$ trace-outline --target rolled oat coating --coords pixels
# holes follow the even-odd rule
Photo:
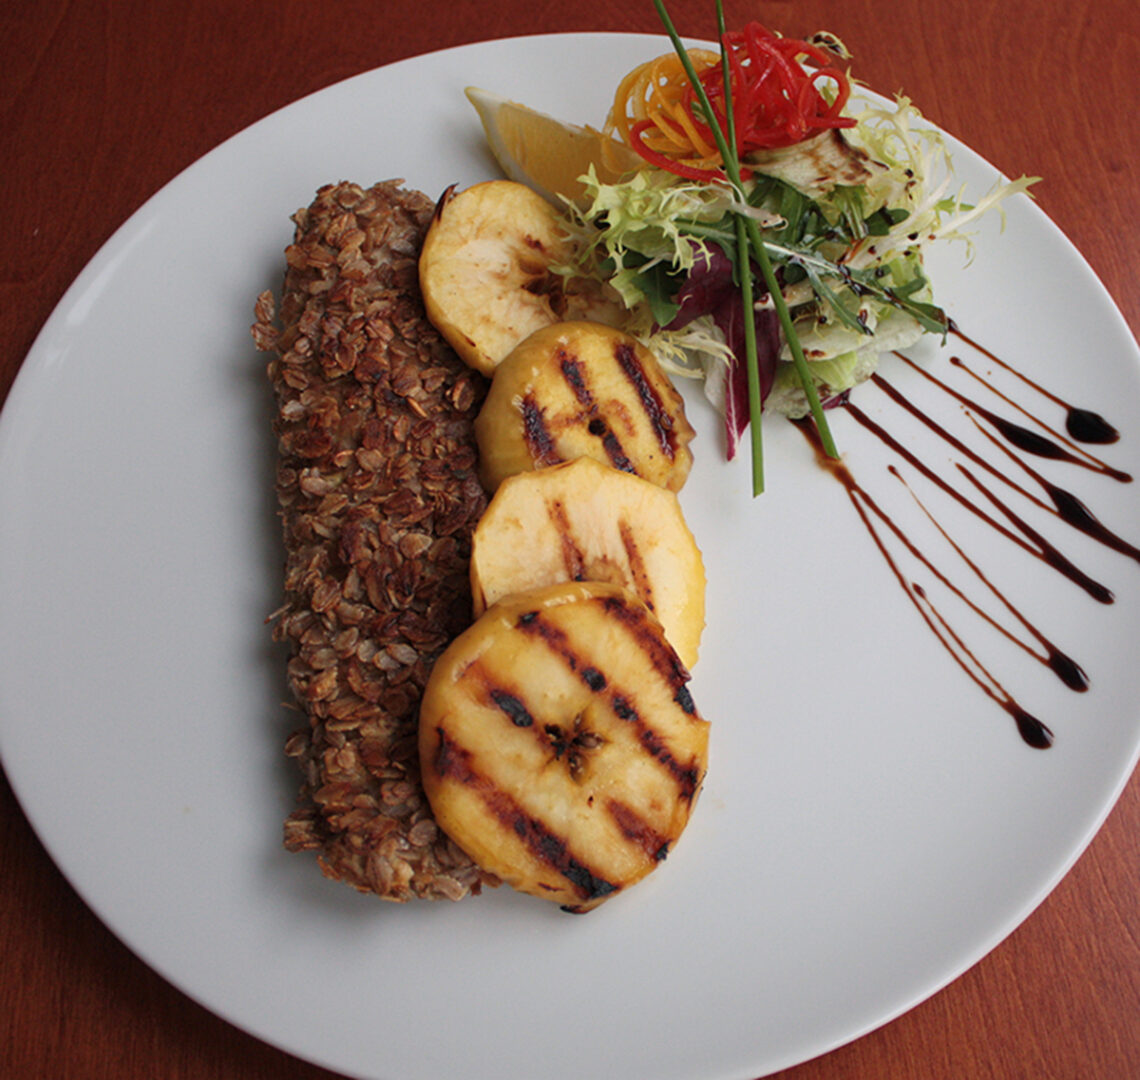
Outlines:
[[[279,460],[276,481],[285,544],[284,603],[274,617],[274,638],[289,644],[288,682],[309,723],[287,740],[286,751],[302,768],[301,802],[285,823],[285,846],[292,851],[314,850],[324,874],[387,899],[460,898],[495,883],[437,829],[421,786],[417,753],[417,718],[422,691],[437,655],[471,620],[468,568],[471,533],[486,504],[477,476],[473,421],[485,392],[484,379],[461,362],[425,319],[419,293],[416,259],[434,208],[428,197],[388,181],[366,190],[349,182],[326,186],[296,215],[278,317],[270,293],[258,297],[253,335],[259,348],[275,353],[267,368],[276,395]]]

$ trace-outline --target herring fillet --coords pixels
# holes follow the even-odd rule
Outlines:
[[[279,310],[269,292],[258,296],[252,333],[258,348],[272,353],[267,370],[277,404],[278,463],[275,483],[285,547],[283,604],[272,617],[274,639],[288,644],[287,683],[307,721],[285,744],[302,771],[300,799],[283,826],[286,849],[315,852],[323,874],[385,899],[462,898],[498,881],[483,872],[437,827],[423,791],[416,746],[420,699],[434,660],[471,619],[469,568],[471,534],[487,502],[477,478],[473,421],[485,394],[485,380],[461,362],[425,318],[417,277],[418,254],[435,207],[427,197],[392,180],[367,189],[345,182],[323,186],[308,207],[295,213]]]

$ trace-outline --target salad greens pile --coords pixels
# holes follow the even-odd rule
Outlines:
[[[725,144],[725,177],[697,181],[648,165],[620,183],[601,183],[592,168],[585,180],[589,206],[569,210],[581,257],[572,271],[610,283],[626,308],[626,329],[645,341],[672,374],[703,380],[707,396],[726,416],[726,452],[731,459],[750,420],[758,427],[756,401],[749,408],[749,361],[764,412],[800,418],[836,402],[873,373],[881,354],[911,345],[926,333],[946,335],[949,323],[935,303],[923,255],[936,240],[960,239],[973,251],[965,227],[1011,194],[1028,190],[1033,178],[999,182],[979,201],[967,204],[962,190],[954,191],[950,156],[940,133],[926,124],[914,104],[900,95],[892,107],[871,102],[853,113],[854,126],[822,132],[789,147],[757,151],[734,161],[734,147]],[[765,284],[775,281],[779,297]]]

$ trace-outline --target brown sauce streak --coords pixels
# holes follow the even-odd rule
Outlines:
[[[941,581],[977,614],[1009,640],[1047,666],[1072,690],[1082,692],[1088,689],[1089,683],[1088,677],[1078,663],[1062,651],[1052,642],[996,587],[992,581],[968,555],[911,489],[894,465],[888,469],[907,489],[916,503],[943,538],[988,590],[1038,643],[1044,649],[1044,655],[1038,654],[1026,643],[1008,631],[970,600],[924,558],[922,560]]]
[[[1015,406],[1019,411],[1055,437],[1051,439],[1029,428],[1003,417],[947,384],[903,354],[895,353],[911,367],[939,388],[994,426],[1005,439],[1025,452],[1040,457],[1064,462],[1105,474],[1120,482],[1132,482],[1131,475],[1113,468],[1103,461],[1074,446],[1053,430],[1020,406]],[[1008,398],[961,361],[959,357],[951,357],[951,364],[961,367],[981,382],[996,396],[1008,402]]]
[[[961,470],[997,508],[1010,517],[1022,536],[1004,526],[960,492],[854,405],[849,403],[847,409],[852,416],[927,478],[994,530],[1016,544],[1028,553],[1045,562],[1101,602],[1112,603],[1112,592],[1078,568],[1040,534],[998,500],[961,465]],[[945,429],[928,417],[879,375],[873,375],[872,381],[952,445],[975,460],[981,461]]]
[[[1010,373],[1050,401],[1064,409],[1066,413],[1066,428],[1071,438],[1079,442],[1094,444],[1111,444],[1119,440],[1120,432],[1100,414],[1087,409],[1075,406],[1045,388],[1001,359],[992,352],[965,334],[951,321],[949,331],[992,362]],[[1015,404],[1019,411],[1025,411]]]
[[[886,379],[877,372],[871,380],[898,404],[909,412],[961,453],[993,476],[1042,509],[1050,510],[1071,526],[1118,552],[1140,561],[1140,549],[1123,539],[1103,525],[1075,494],[1049,481],[1026,461],[1018,456],[992,432],[977,421],[971,413],[967,414],[981,433],[1042,488],[1049,497],[1048,503],[1016,483],[1011,477],[981,457],[917,407]],[[914,367],[914,362],[900,353],[895,354]],[[1113,478],[1128,477],[1128,474],[1118,474]],[[955,363],[957,358],[952,357],[950,362]]]
[[[974,420],[977,429],[1015,464],[1040,486],[1048,497],[1048,502],[1036,497],[1015,483],[1006,475],[987,463],[981,463],[998,478],[1036,505],[1057,515],[1067,524],[1113,550],[1140,562],[1140,548],[1125,540],[1102,523],[1076,494],[1051,482],[999,440],[995,435]]]
[[[963,493],[849,400],[845,411],[901,459],[990,528],[1083,589],[1100,603],[1113,603],[1113,592],[1081,571],[980,477],[987,474],[1048,514],[1120,554],[1140,563],[1140,549],[1105,526],[1075,494],[1046,479],[1023,455],[1085,468],[1122,483],[1133,479],[1075,444],[1116,442],[1120,433],[1099,414],[1070,405],[989,352],[951,324],[949,331],[1066,412],[1066,438],[955,355],[950,362],[1046,434],[1002,416],[928,372],[904,354],[895,354],[929,383],[961,405],[977,430],[1044,493],[1043,497],[1014,480],[1009,474],[977,454],[879,373],[871,380],[895,405],[911,415],[963,457],[954,468],[988,504],[988,510]],[[966,553],[909,486],[899,469],[888,464],[888,472],[902,484],[919,509],[967,567],[1020,626],[1026,637],[1007,629],[971,599],[923,553],[842,462],[827,458],[809,420],[796,423],[815,448],[817,460],[839,480],[890,570],[935,637],[968,677],[1013,718],[1024,742],[1041,750],[1053,744],[1051,729],[1020,705],[978,654],[941,613],[923,586],[907,577],[886,538],[888,533],[956,598],[1009,641],[1052,671],[1068,688],[1081,693],[1091,685],[1083,668],[1048,639]]]
[[[1023,741],[1035,748],[1043,749],[1052,745],[1054,735],[1045,724],[1027,712],[1000,683],[934,608],[922,586],[907,579],[871,518],[876,518],[900,540],[908,550],[945,583],[945,579],[857,481],[844,464],[826,456],[813,426],[804,421],[796,421],[797,425],[815,447],[817,460],[843,484],[853,505],[894,576],[923,619],[950,656],[973,682],[991,699],[1013,718]]]

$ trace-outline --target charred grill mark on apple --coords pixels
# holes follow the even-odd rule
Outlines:
[[[648,378],[633,346],[627,342],[620,342],[615,347],[615,357],[619,366],[634,389],[663,453],[672,460],[676,451],[673,421],[658,393]]]
[[[625,453],[620,441],[610,427],[599,418],[594,418],[587,427],[591,434],[600,436],[603,448],[613,467],[625,472],[637,475],[637,470],[634,464]]]
[[[568,350],[560,347],[556,354],[560,371],[579,404],[589,418],[586,426],[590,434],[600,439],[604,451],[613,466],[622,471],[637,475],[637,469],[626,453],[619,438],[599,412],[597,403],[588,383],[586,366]]]
[[[677,782],[682,797],[690,801],[701,784],[701,769],[677,761],[660,733],[640,715],[630,694],[612,686],[606,676],[594,666],[585,663],[571,645],[564,631],[543,618],[538,612],[529,612],[518,621],[518,626],[541,640],[596,692],[608,689],[610,706],[615,716],[632,727],[641,743]],[[671,650],[659,648],[657,637],[648,625],[644,612],[634,609],[617,597],[607,597],[602,601],[609,613],[619,618],[630,628],[642,650],[649,656],[657,670],[673,691],[673,699],[687,716],[697,718],[697,711],[685,684],[690,676]]]
[[[495,706],[508,718],[515,728],[529,730],[540,745],[548,749],[556,762],[565,759],[571,777],[576,780],[580,779],[587,753],[604,745],[607,741],[596,733],[584,728],[581,715],[566,726],[551,722],[538,724],[529,705],[513,691],[492,683],[486,672],[476,665],[468,669],[469,676],[476,676],[482,681],[486,694],[486,700]],[[606,680],[596,668],[583,668],[581,675],[589,688],[597,692],[605,688]]]
[[[617,887],[590,869],[589,865],[570,850],[567,840],[551,830],[546,823],[527,813],[511,796],[496,785],[494,781],[473,766],[471,752],[451,739],[442,727],[436,727],[438,742],[433,764],[438,775],[467,787],[477,795],[490,814],[517,835],[529,852],[571,884],[585,904],[615,892]]]
[[[570,388],[579,404],[588,409],[594,407],[594,400],[587,384],[584,367],[579,359],[563,347],[559,347],[556,351],[556,355],[560,369],[567,384]]]
[[[696,715],[696,707],[688,687],[683,684],[676,689],[674,696],[674,700],[687,715]]]
[[[686,765],[678,761],[661,737],[659,732],[646,722],[628,697],[615,691],[610,697],[611,708],[617,718],[631,725],[643,746],[652,757],[664,766],[677,782],[680,796],[690,802],[695,795],[702,780],[700,768],[691,764]]]
[[[671,648],[664,644],[647,621],[643,611],[620,598],[607,596],[594,601],[603,605],[607,614],[620,621],[650,660],[653,667],[672,690],[675,699],[689,715],[695,715],[696,711],[685,685],[690,677],[689,673]],[[532,612],[528,618],[518,620],[520,627],[543,639],[550,648],[564,658],[570,669],[583,674],[584,670],[579,667],[580,658],[570,645],[564,631],[540,616],[538,612]],[[589,668],[594,674],[600,676],[596,668]],[[683,701],[681,690],[685,690]]]
[[[633,583],[635,592],[650,611],[656,613],[651,579],[649,575],[634,531],[623,517],[618,523],[619,535],[627,558],[630,576]]]
[[[674,691],[689,681],[690,674],[670,645],[655,633],[640,610],[624,602],[619,597],[605,597],[600,600],[609,616],[619,620],[638,641],[641,648],[649,657],[655,669]]]
[[[617,799],[610,798],[605,801],[605,810],[613,820],[625,838],[639,847],[655,862],[663,861],[668,853],[669,839],[658,832],[631,807]]]
[[[587,666],[581,670],[581,676],[591,690],[595,692],[599,692],[606,688],[608,684],[605,675],[595,667],[591,666]]]
[[[580,668],[578,655],[571,647],[564,631],[541,616],[538,611],[525,613],[518,621],[519,628],[543,641],[551,650],[563,659],[569,669],[584,677],[585,670],[591,672],[591,680],[600,674],[595,667]],[[592,689],[591,681],[583,678]]]
[[[585,576],[585,557],[573,538],[573,533],[564,503],[560,500],[553,500],[547,503],[546,510],[559,535],[564,568],[569,580],[582,581]]]
[[[464,670],[464,677],[479,686],[479,694],[475,695],[477,699],[481,698],[483,703],[495,707],[506,717],[515,728],[532,730],[541,740],[543,730],[536,724],[535,717],[527,703],[517,692],[515,688],[509,688],[493,676],[480,661],[474,660]]]
[[[500,688],[492,688],[490,692],[491,701],[506,715],[516,727],[525,728],[534,726],[534,718],[523,702],[513,694]]]
[[[537,468],[557,464],[561,461],[552,435],[546,423],[543,409],[536,400],[533,394],[525,394],[519,402],[523,428],[523,437],[529,452]]]

